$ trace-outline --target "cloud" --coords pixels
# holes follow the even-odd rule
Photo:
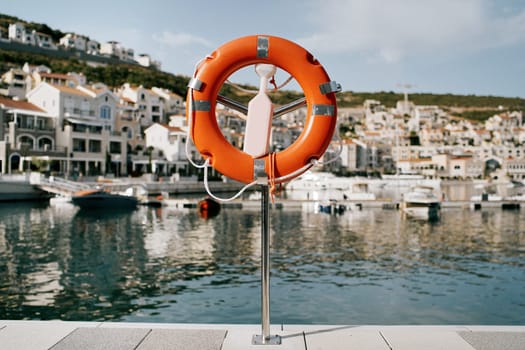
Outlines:
[[[184,47],[196,45],[208,47],[214,47],[208,40],[188,33],[174,33],[169,31],[165,31],[159,34],[155,33],[152,36],[153,40],[161,44],[166,45],[172,47]]]
[[[364,54],[371,60],[381,60],[388,63],[396,63],[407,57],[418,55],[441,55],[448,52],[461,51],[477,51],[483,49],[525,43],[525,10],[496,12],[499,3],[482,0],[429,0],[425,1],[413,0],[371,0],[367,1],[353,0],[344,1],[332,0],[313,0],[315,10],[308,19],[314,29],[314,34],[297,39],[299,42],[314,51],[338,54],[343,53]]]

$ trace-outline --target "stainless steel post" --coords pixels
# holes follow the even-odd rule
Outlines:
[[[269,221],[269,189],[268,185],[261,185],[261,270],[261,328],[262,334],[253,336],[252,343],[256,345],[277,345],[281,344],[281,337],[277,335],[270,335],[270,260],[270,244]]]
[[[261,189],[261,317],[262,335],[264,339],[268,339],[270,336],[270,307],[269,303],[270,295],[270,287],[269,283],[270,275],[270,256],[269,251],[270,247],[269,230],[269,191],[268,186],[262,184]]]

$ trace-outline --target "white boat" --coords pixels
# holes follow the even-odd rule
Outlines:
[[[510,196],[504,198],[504,200],[515,201],[521,201],[519,202],[525,201],[525,193],[522,193],[518,194]]]
[[[344,199],[354,201],[365,201],[376,200],[376,195],[369,191],[369,182],[359,181],[351,184],[351,190],[343,193]]]
[[[436,220],[440,219],[441,205],[440,199],[434,194],[434,187],[415,185],[411,191],[404,194],[401,206],[402,211],[408,216],[421,219],[430,220]]]
[[[342,190],[349,189],[349,178],[345,177],[338,177],[332,173],[324,172],[307,172],[296,179],[290,182],[286,186],[286,190],[295,191],[308,191],[331,190]]]
[[[497,194],[484,192],[483,194],[471,196],[470,201],[473,202],[492,201],[502,201],[503,199],[503,197]]]
[[[407,187],[411,188],[415,186],[419,186],[432,187],[434,191],[438,191],[441,187],[441,179],[430,179],[426,178],[422,175],[414,174],[398,174],[396,175],[382,175],[382,180],[385,186]]]
[[[471,196],[470,200],[471,202],[494,201],[502,201],[503,197],[498,194],[498,188],[495,183],[489,182],[491,183],[479,183],[475,185],[475,188],[481,190],[481,193]]]
[[[50,198],[49,202],[51,206],[58,206],[71,204],[72,202],[71,196],[60,195]]]
[[[287,184],[286,187],[287,198],[297,200],[363,200],[374,200],[376,197],[374,192],[379,190],[383,184],[381,179],[358,177],[339,177],[331,173],[323,172],[308,172]]]

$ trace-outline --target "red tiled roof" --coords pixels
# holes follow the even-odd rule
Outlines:
[[[179,127],[170,126],[165,124],[159,123],[159,125],[167,129],[171,132],[184,132],[184,130],[183,130]]]
[[[74,78],[70,76],[65,74],[55,73],[48,73],[42,72],[38,74],[43,78],[50,78],[61,79],[65,80],[74,79]]]
[[[29,102],[25,101],[17,101],[10,99],[2,97],[0,97],[0,105],[4,106],[8,108],[11,108],[23,110],[27,110],[39,112],[45,112],[46,111],[33,104]]]
[[[129,98],[127,97],[121,97],[121,100],[127,103],[129,103],[134,104],[135,102]]]
[[[66,93],[73,94],[81,96],[87,96],[91,97],[90,95],[76,88],[72,87],[65,86],[61,85],[49,84],[62,92]]]
[[[404,163],[414,163],[423,162],[427,162],[431,161],[431,158],[409,158],[411,159],[400,160],[397,162]]]

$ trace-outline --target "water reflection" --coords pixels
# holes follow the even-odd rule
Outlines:
[[[257,211],[224,210],[215,218],[204,220],[196,212],[162,208],[141,208],[134,212],[82,211],[73,206],[27,206],[0,206],[0,319],[120,320],[166,322],[259,322],[259,293],[260,219]],[[520,212],[495,210],[474,211],[444,209],[442,220],[435,223],[406,220],[396,210],[367,210],[350,212],[339,216],[300,211],[277,210],[271,211],[272,287],[272,317],[278,322],[321,323],[501,323],[519,324],[525,322],[525,222]]]

